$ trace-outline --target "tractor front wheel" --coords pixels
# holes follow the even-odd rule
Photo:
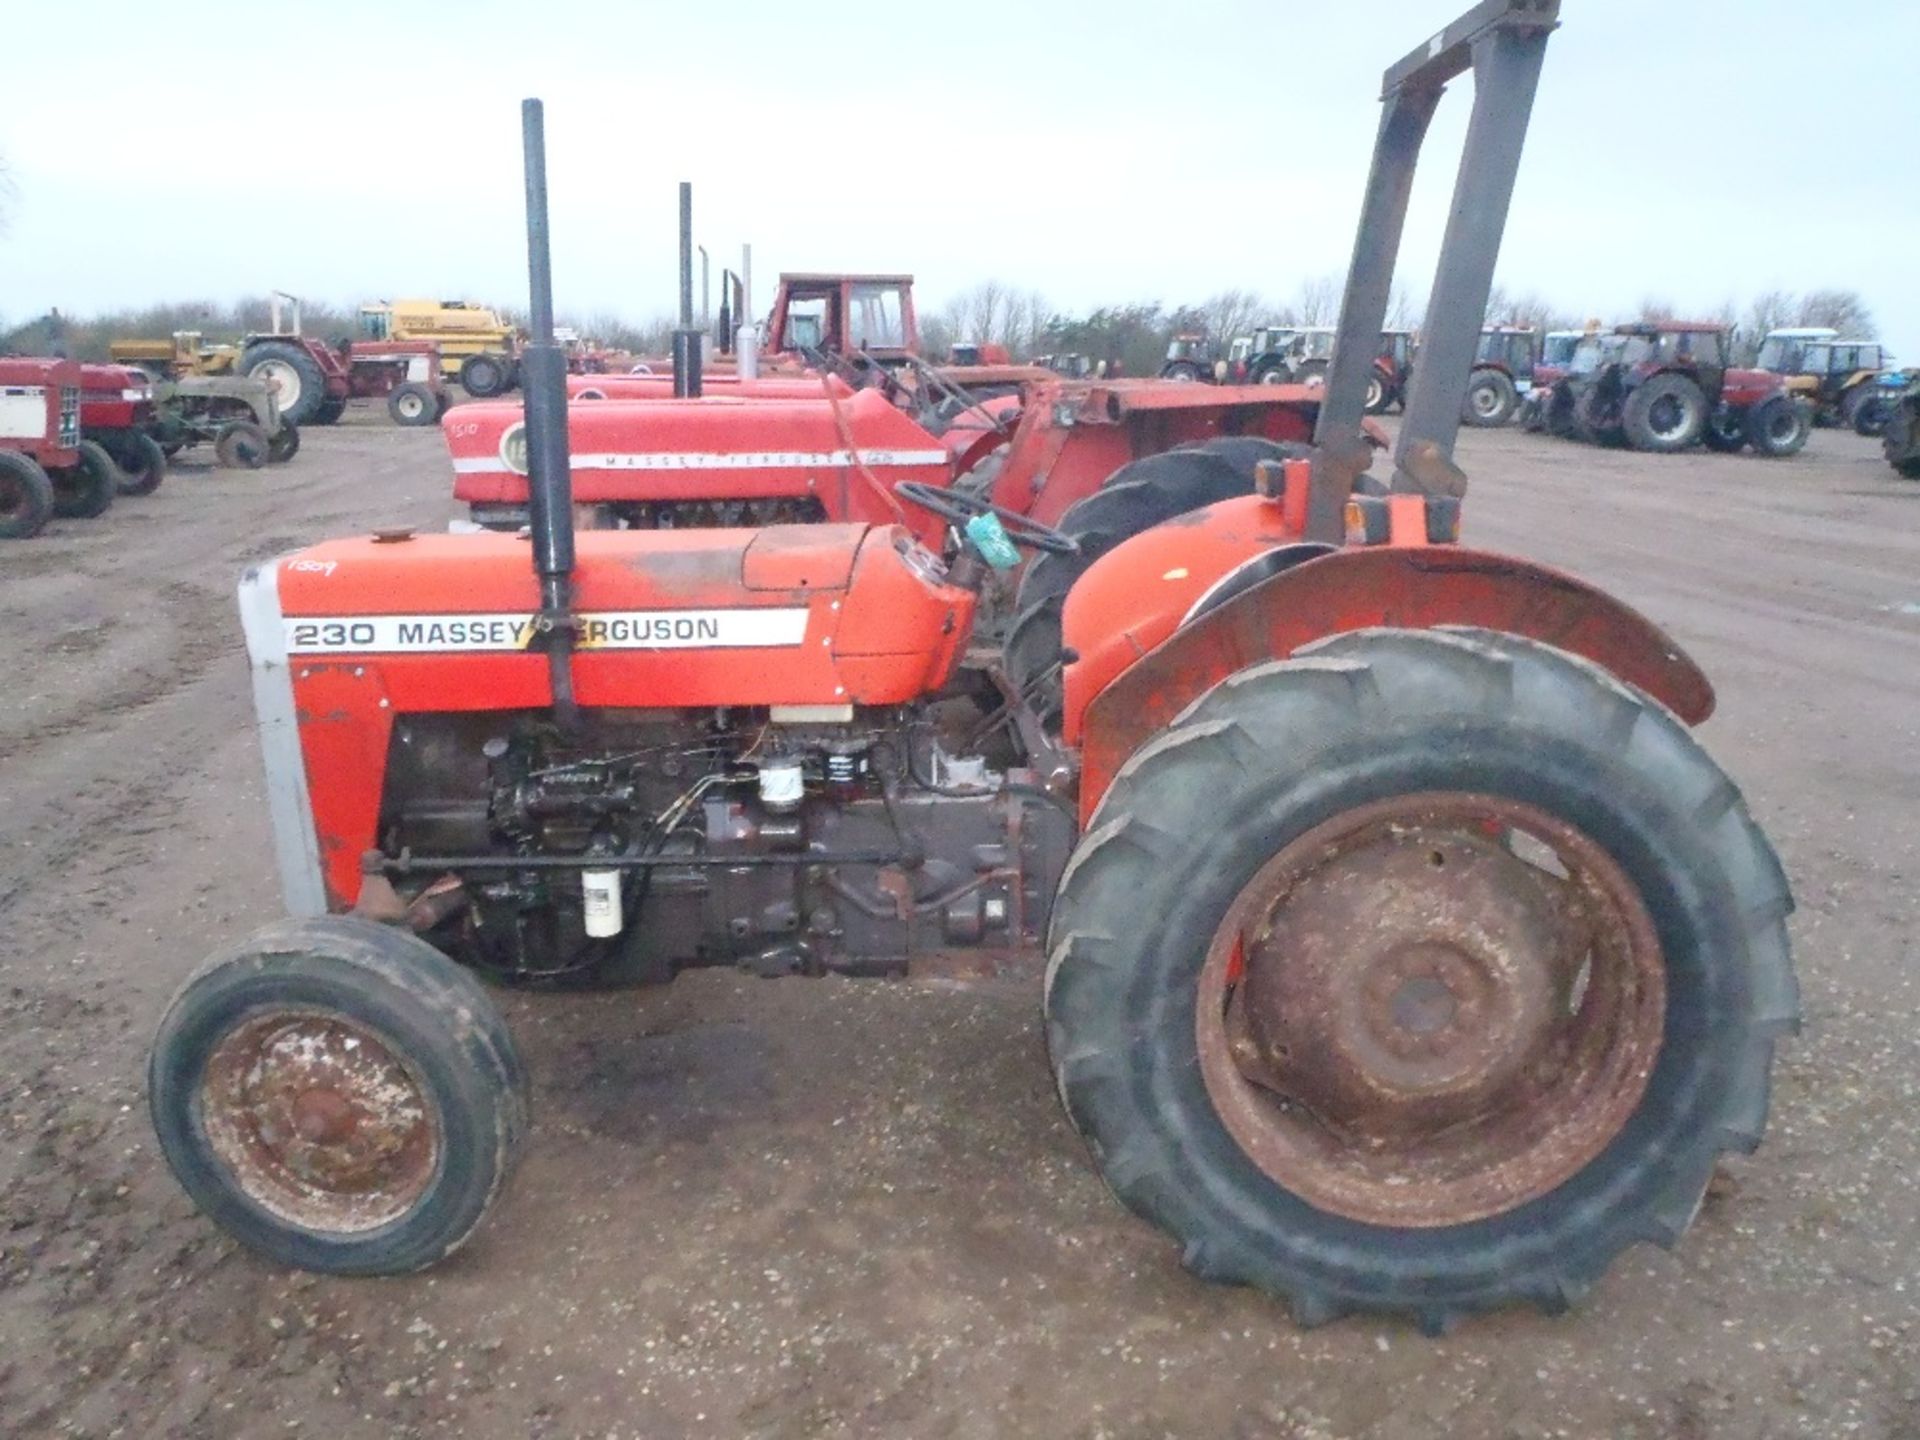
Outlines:
[[[266,465],[270,457],[271,443],[264,429],[253,421],[231,421],[221,427],[215,438],[215,453],[219,464],[227,468],[258,469]]]
[[[153,493],[164,480],[167,470],[167,456],[158,442],[145,432],[131,431],[121,438],[115,459],[118,470],[117,487],[120,495],[141,496]]]
[[[282,1264],[336,1274],[395,1274],[422,1269],[456,1250],[481,1222],[510,1172],[527,1122],[526,1079],[505,1024],[477,980],[413,934],[350,917],[321,917],[273,924],[199,970],[167,1007],[148,1063],[149,1103],[161,1150],[175,1176],[200,1208],[241,1242]]]
[[[74,466],[48,472],[53,484],[55,514],[63,518],[93,519],[103,515],[110,507],[117,492],[119,474],[110,455],[97,442],[82,440],[78,446],[78,460]]]
[[[1674,1244],[1691,1223],[1720,1152],[1753,1150],[1764,1127],[1774,1041],[1797,1024],[1784,920],[1792,905],[1782,869],[1731,782],[1664,708],[1590,664],[1538,643],[1488,631],[1359,630],[1232,676],[1202,697],[1122,768],[1067,868],[1052,916],[1045,1007],[1049,1056],[1069,1115],[1118,1199],[1177,1238],[1186,1267],[1207,1280],[1254,1285],[1287,1298],[1304,1324],[1358,1311],[1402,1314],[1437,1333],[1462,1315],[1519,1302],[1564,1310],[1635,1240]]]
[[[1786,458],[1798,454],[1810,440],[1812,425],[1812,412],[1810,407],[1785,395],[1776,395],[1752,409],[1747,418],[1747,437],[1755,453],[1768,458]]]
[[[1463,418],[1468,425],[1480,428],[1504,427],[1512,421],[1520,406],[1520,396],[1514,381],[1501,370],[1478,370],[1472,374],[1463,407]]]
[[[51,479],[35,460],[19,452],[0,449],[0,539],[26,539],[38,534],[54,514],[55,497]]]
[[[431,425],[437,421],[441,412],[440,398],[426,383],[408,382],[397,387],[388,395],[387,404],[389,414],[395,424],[406,427]]]
[[[299,429],[291,424],[284,423],[268,440],[268,460],[272,463],[284,463],[292,459],[299,451],[301,438]]]

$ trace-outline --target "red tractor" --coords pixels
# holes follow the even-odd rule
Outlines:
[[[464,1243],[499,1194],[527,1131],[526,1073],[481,978],[532,986],[661,982],[690,965],[733,965],[761,975],[894,974],[930,953],[1045,945],[1044,1030],[1058,1092],[1116,1197],[1170,1234],[1195,1275],[1282,1294],[1306,1324],[1361,1310],[1408,1315],[1436,1333],[1464,1314],[1520,1302],[1565,1309],[1635,1240],[1674,1243],[1692,1220],[1720,1152],[1759,1143],[1775,1040],[1796,1023],[1784,875],[1733,784],[1688,733],[1713,707],[1711,686],[1671,638],[1621,603],[1564,574],[1457,543],[1463,478],[1450,453],[1555,0],[1489,0],[1395,66],[1341,322],[1351,341],[1329,375],[1312,447],[1261,468],[1262,488],[1134,536],[1092,563],[1066,597],[1058,724],[967,653],[984,577],[1027,552],[1072,559],[1073,536],[971,489],[906,479],[891,494],[938,527],[861,519],[743,529],[574,530],[563,354],[553,342],[539,102],[526,102],[533,339],[525,354],[530,532],[340,539],[255,567],[240,589],[288,917],[210,960],[169,1004],[149,1060],[150,1103],[163,1155],[207,1214],[276,1262],[350,1275],[418,1270]],[[1453,212],[1477,217],[1445,247],[1391,480],[1371,479],[1360,420],[1419,142],[1444,83],[1471,70],[1478,88]],[[757,404],[709,405],[751,425]]]
[[[167,473],[167,455],[151,433],[156,423],[153,383],[145,373],[133,367],[82,363],[81,427],[85,438],[98,444],[110,457],[117,471],[117,490],[122,495],[147,495],[157,489]]]
[[[333,347],[302,334],[299,299],[276,292],[271,299],[270,333],[245,337],[234,365],[235,373],[267,383],[282,418],[292,426],[333,424],[341,417],[350,398],[385,399],[390,418],[403,427],[436,424],[447,407],[439,345],[425,340],[360,340]],[[283,329],[283,304],[289,308]]]
[[[1759,455],[1778,458],[1797,454],[1806,444],[1812,428],[1811,408],[1793,398],[1782,377],[1769,371],[1729,368],[1726,329],[1714,323],[1648,322],[1618,326],[1611,335],[1591,338],[1577,349],[1569,369],[1544,404],[1543,425],[1554,433],[1656,453],[1675,453],[1699,444],[1727,454],[1749,446]]]
[[[114,499],[118,477],[112,459],[99,444],[84,437],[82,429],[82,367],[68,359],[0,357],[0,539],[28,538],[40,532],[51,517],[93,518],[105,513]]]
[[[1516,418],[1533,387],[1535,373],[1541,358],[1540,332],[1530,327],[1492,326],[1482,330],[1469,379],[1463,418],[1466,424],[1480,428],[1505,427]]]

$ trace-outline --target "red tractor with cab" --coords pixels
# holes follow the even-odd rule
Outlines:
[[[106,512],[115,497],[118,478],[113,461],[100,444],[84,437],[82,415],[83,370],[79,362],[62,358],[0,357],[0,539],[28,538],[39,533],[50,518],[94,518]]]
[[[1793,397],[1781,376],[1768,371],[1729,367],[1729,333],[1715,323],[1641,322],[1616,327],[1612,334],[1584,341],[1544,407],[1544,427],[1559,434],[1656,453],[1674,453],[1701,444],[1725,454],[1750,446],[1759,455],[1774,458],[1796,455],[1806,444],[1812,428],[1811,407]]]
[[[1479,428],[1499,428],[1514,422],[1533,387],[1535,372],[1541,357],[1540,332],[1530,327],[1493,326],[1483,329],[1469,379],[1463,418],[1466,424]]]
[[[1387,72],[1381,131],[1342,313],[1345,357],[1330,370],[1310,446],[1259,466],[1260,487],[1123,540],[1078,575],[1064,602],[1059,718],[1051,722],[969,641],[986,575],[1030,556],[1076,558],[1072,534],[977,490],[905,478],[889,488],[914,525],[883,517],[748,528],[575,530],[563,353],[553,342],[540,108],[526,103],[532,341],[525,352],[529,533],[347,537],[257,565],[240,586],[287,918],[211,958],[167,1006],[149,1059],[150,1108],[167,1163],[208,1215],[274,1262],[345,1275],[405,1272],[433,1264],[474,1235],[527,1138],[527,1072],[482,981],[537,987],[657,983],[692,965],[731,965],[762,976],[899,974],[934,953],[1045,948],[1041,1026],[1065,1111],[1116,1198],[1169,1235],[1194,1275],[1282,1295],[1303,1324],[1361,1311],[1405,1315],[1436,1334],[1464,1315],[1520,1302],[1564,1310],[1633,1242],[1675,1243],[1694,1217],[1719,1155],[1760,1142],[1775,1041],[1796,1025],[1786,877],[1732,782],[1689,733],[1714,708],[1711,686],[1674,640],[1624,604],[1559,571],[1458,543],[1464,476],[1451,460],[1468,372],[1556,0],[1486,0]],[[1372,477],[1363,402],[1421,137],[1446,82],[1471,71],[1477,91],[1449,235],[1390,479]],[[707,403],[751,425],[760,402]]]

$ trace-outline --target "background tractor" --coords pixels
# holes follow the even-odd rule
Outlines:
[[[1787,457],[1803,449],[1811,429],[1810,410],[1791,396],[1780,377],[1768,371],[1728,368],[1728,333],[1717,324],[1633,323],[1581,342],[1567,375],[1557,384],[1545,408],[1544,425],[1556,433],[1658,453],[1674,453],[1702,443],[1723,453],[1751,446],[1757,455]]]
[[[518,331],[494,312],[473,302],[403,299],[361,306],[359,314],[360,335],[355,348],[409,341],[431,344],[438,354],[440,378],[444,381],[456,380],[476,399],[505,393],[518,383]]]
[[[1512,423],[1533,387],[1535,370],[1541,359],[1540,333],[1529,327],[1495,327],[1483,328],[1468,383],[1463,419],[1470,426],[1495,429]]]
[[[1159,374],[1160,379],[1184,382],[1213,381],[1223,378],[1223,361],[1217,356],[1215,346],[1207,336],[1195,334],[1177,335],[1171,340]]]
[[[894,522],[574,533],[563,352],[553,343],[540,104],[526,102],[532,338],[525,352],[530,533],[340,539],[255,567],[240,589],[288,919],[212,958],[167,1006],[149,1061],[150,1108],[165,1159],[209,1216],[279,1263],[351,1275],[418,1270],[463,1244],[501,1191],[527,1129],[526,1072],[480,977],[534,987],[663,981],[691,965],[731,965],[762,975],[897,973],[919,955],[1045,944],[1043,1024],[1057,1092],[1114,1195],[1170,1235],[1191,1272],[1285,1296],[1303,1324],[1360,1311],[1406,1315],[1436,1334],[1463,1315],[1517,1302],[1564,1310],[1635,1240],[1677,1241],[1698,1209],[1719,1154],[1759,1143],[1775,1041],[1796,1023],[1785,876],[1733,784],[1687,732],[1712,709],[1712,689],[1672,639],[1618,601],[1530,562],[1461,547],[1453,440],[1555,0],[1488,0],[1388,71],[1375,161],[1313,446],[1261,469],[1262,488],[1133,537],[1092,564],[1068,595],[1059,726],[965,657],[984,575],[1028,552],[1071,558],[1073,538],[972,491],[902,482],[894,496],[944,523],[937,551]],[[1421,134],[1446,82],[1472,72],[1476,104],[1452,212],[1476,218],[1444,247],[1391,480],[1370,480],[1361,417]]]
[[[98,444],[111,458],[116,470],[117,491],[124,495],[146,495],[157,489],[166,475],[167,456],[151,434],[156,420],[151,377],[133,366],[82,364],[81,424],[83,437]]]
[[[1902,477],[1920,481],[1920,377],[1908,377],[1908,382],[1897,399],[1887,402],[1882,432],[1884,452],[1888,461]]]
[[[51,517],[94,518],[106,512],[115,497],[118,476],[111,458],[97,442],[85,438],[82,429],[82,368],[78,362],[58,358],[0,357],[0,539],[27,538],[40,532]]]
[[[1798,360],[1793,369],[1774,372],[1784,375],[1787,391],[1810,406],[1816,424],[1855,427],[1861,411],[1876,396],[1879,378],[1887,364],[1884,349],[1878,342],[1834,338],[1811,340],[1793,347]]]
[[[149,434],[167,458],[198,444],[212,444],[218,464],[227,468],[256,469],[291,459],[300,446],[299,430],[279,412],[272,391],[264,382],[232,375],[188,376],[153,384],[155,410]]]

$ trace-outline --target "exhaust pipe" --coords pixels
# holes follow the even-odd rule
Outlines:
[[[672,336],[672,357],[675,397],[680,398],[700,398],[703,388],[702,365],[702,331],[695,327],[693,311],[692,183],[682,181],[679,187],[679,323]]]
[[[572,582],[575,558],[564,352],[555,343],[542,101],[528,98],[522,106],[530,296],[530,339],[521,360],[526,426],[530,525],[535,567],[541,585],[541,611],[535,624],[549,658],[554,708],[564,724],[578,719],[570,666],[573,645]]]

